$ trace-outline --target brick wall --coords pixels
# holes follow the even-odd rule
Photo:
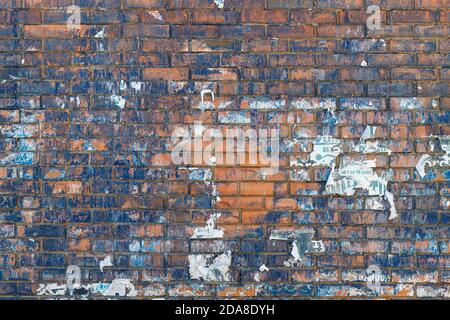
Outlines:
[[[450,4],[444,0],[4,0],[0,1],[0,296],[11,298],[105,298],[111,296],[147,298],[204,297],[326,298],[345,297],[427,298],[450,297],[450,139],[449,52]],[[262,158],[235,164],[219,163],[217,156],[204,158],[205,149],[193,150],[192,155],[200,153],[200,163],[173,163],[174,132],[178,129],[193,137],[209,128],[221,133],[238,128],[248,130],[270,129],[279,134],[276,171],[268,172]],[[377,13],[378,28],[369,24]],[[242,154],[248,161],[250,149]],[[367,10],[373,4],[378,11]]]

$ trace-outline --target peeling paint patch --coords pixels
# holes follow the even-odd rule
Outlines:
[[[130,84],[131,88],[135,90],[136,93],[139,93],[141,91],[143,83],[138,81],[139,82],[133,81]]]
[[[201,102],[199,108],[201,110],[207,110],[214,109],[214,104],[215,98],[214,93],[212,90],[208,89],[203,89],[200,94],[201,96]],[[212,100],[212,102],[206,102],[205,104],[205,95],[210,95]]]
[[[413,97],[411,98],[400,98],[399,101],[399,108],[402,110],[416,110],[423,109],[424,107],[422,101],[416,98],[417,97]]]
[[[117,106],[122,109],[125,107],[126,100],[121,96],[115,94],[110,97],[112,103],[113,103]]]
[[[262,272],[269,271],[269,268],[264,264],[263,264],[259,267],[259,271]]]
[[[224,6],[225,0],[214,0],[214,2],[218,8],[222,9]]]
[[[206,185],[210,188],[211,196],[213,197],[212,201],[212,205],[216,204],[216,203],[221,201],[219,192],[218,191],[216,183],[212,180],[212,172],[210,169],[198,168],[189,168],[181,167],[178,169],[183,170],[188,170],[189,172],[189,180],[196,181],[194,180],[199,180],[204,181]],[[197,130],[194,127],[194,131]]]
[[[309,173],[307,170],[301,169],[294,169],[290,171],[290,177],[292,181],[309,181]]]
[[[207,221],[205,227],[199,227],[194,229],[194,235],[190,238],[195,239],[206,239],[223,238],[224,234],[224,230],[221,228],[217,228],[216,223],[217,225],[217,220],[221,215],[221,213],[213,213]]]
[[[231,259],[232,257],[230,249],[224,253],[216,256],[213,254],[204,254],[190,255],[188,256],[189,262],[189,271],[191,279],[195,279],[207,281],[230,281],[230,277],[229,268],[231,264]]]
[[[155,10],[156,11],[148,11],[148,12],[152,17],[161,22],[163,21],[163,18],[160,12]]]
[[[359,97],[357,98],[341,98],[340,101],[340,108],[344,110],[348,109],[357,110],[381,110],[383,106],[382,100],[381,99],[373,98],[367,98]]]
[[[284,263],[286,267],[302,266],[306,253],[318,253],[325,252],[325,248],[321,240],[317,241],[313,240],[312,239],[315,233],[314,229],[300,229],[296,230],[272,230],[269,240],[277,240],[292,241],[292,245],[290,254],[293,256]]]
[[[365,208],[370,210],[381,211],[385,209],[385,206],[383,200],[379,197],[369,197],[371,198],[367,198],[365,204]]]
[[[111,258],[112,257],[108,255],[108,256],[104,258],[104,259],[99,262],[99,267],[101,271],[102,272],[103,272],[103,268],[105,267],[109,267],[113,266]]]
[[[231,111],[224,114],[220,114],[218,118],[219,122],[219,123],[226,124],[247,124],[251,123],[251,119],[247,114],[245,111]]]
[[[336,108],[336,99],[334,98],[301,98],[291,101],[291,107],[295,109],[308,110],[325,110],[329,111],[334,117],[334,115]]]
[[[446,298],[450,298],[450,286],[440,286],[442,287],[419,285],[417,288],[417,296],[420,297],[432,297],[434,298],[439,297]]]
[[[94,37],[97,38],[101,38],[103,39],[105,35],[105,26],[102,30],[97,33]]]
[[[286,101],[284,100],[273,100],[267,97],[245,97],[242,102],[242,106],[251,109],[263,110],[266,109],[281,109],[286,108]]]
[[[448,198],[443,197],[441,200],[441,204],[442,208],[446,209],[450,209],[450,199]]]

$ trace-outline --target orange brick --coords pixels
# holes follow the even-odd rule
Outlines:
[[[145,68],[144,71],[144,79],[147,80],[162,80],[160,79],[169,80],[187,80],[189,77],[189,69],[185,68]]]
[[[219,209],[263,209],[264,207],[264,198],[260,197],[221,197],[221,200],[217,202],[216,207]]]
[[[247,183],[241,183],[240,186],[240,194],[243,195],[272,195],[274,191],[274,183],[266,182],[249,182]]]

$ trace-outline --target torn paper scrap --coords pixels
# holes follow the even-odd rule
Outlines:
[[[325,252],[325,247],[321,240],[317,241],[313,240],[312,239],[315,233],[314,229],[299,229],[295,230],[272,230],[269,240],[277,240],[292,241],[292,245],[290,253],[291,257],[284,264],[288,267],[298,266],[302,265],[306,253],[318,253]]]
[[[230,268],[232,255],[230,249],[224,253],[217,256],[213,254],[202,254],[190,255],[188,256],[189,264],[189,272],[192,279],[202,279],[205,281],[230,281],[230,277],[229,268]]]
[[[329,176],[325,187],[326,193],[331,194],[345,195],[349,196],[354,195],[356,189],[360,189],[367,190],[370,196],[378,195],[384,197],[390,205],[390,215],[389,219],[393,219],[397,217],[397,213],[392,193],[388,191],[387,186],[388,182],[384,174],[378,176],[374,169],[376,166],[375,160],[369,160],[361,162],[350,161],[345,163],[338,169],[333,168]]]
[[[314,140],[313,145],[313,150],[306,161],[299,159],[291,162],[291,166],[327,166],[331,167],[335,161],[337,156],[341,153],[342,150],[340,144],[340,140],[335,138],[331,136],[319,136]]]
[[[426,174],[426,166],[433,167],[437,166],[442,167],[450,167],[450,136],[437,136],[441,149],[446,153],[443,155],[432,156],[428,154],[423,154],[416,165],[416,169],[422,179]],[[431,149],[435,152],[435,145],[433,144]]]
[[[365,141],[368,139],[374,139],[378,127],[374,126],[367,126],[361,137],[359,144],[353,147],[353,151],[365,154],[370,153],[388,153],[389,155],[393,152],[391,150],[383,146],[379,146],[379,141]]]

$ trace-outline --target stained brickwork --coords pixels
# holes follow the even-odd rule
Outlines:
[[[337,298],[450,298],[450,41],[450,2],[446,0],[0,0],[0,297],[16,298],[152,298]],[[270,149],[272,172],[261,156],[251,163],[250,137],[241,141],[243,161],[231,164],[220,161],[219,154],[205,158],[205,140],[189,153],[191,162],[174,163],[177,130],[193,139],[210,129],[219,134],[238,129],[238,139],[250,128],[259,135],[256,147],[259,153],[264,145],[263,128],[278,135]]]

